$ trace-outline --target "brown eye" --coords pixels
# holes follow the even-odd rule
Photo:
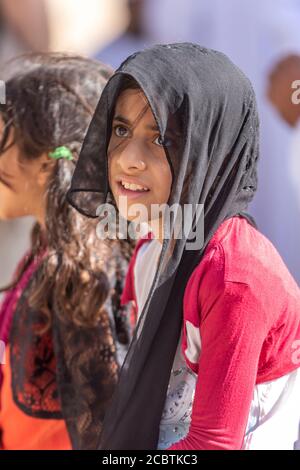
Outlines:
[[[128,135],[128,130],[123,126],[118,125],[114,127],[114,131],[116,136],[119,137],[124,138],[122,137],[127,137]]]
[[[161,136],[158,136],[154,141],[153,143],[159,146],[169,147],[173,144],[172,140],[167,138],[163,139],[162,138]]]
[[[161,136],[158,136],[154,141],[155,144],[161,146],[165,145],[164,144],[163,139],[162,140]]]

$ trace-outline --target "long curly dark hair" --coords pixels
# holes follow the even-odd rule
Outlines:
[[[101,316],[101,309],[109,293],[109,282],[105,272],[117,242],[124,257],[130,259],[131,247],[127,241],[106,243],[96,237],[96,221],[85,218],[69,206],[66,200],[66,196],[85,135],[101,93],[112,72],[110,68],[96,61],[72,55],[54,53],[52,54],[28,54],[17,59],[18,70],[6,84],[6,105],[1,105],[0,110],[5,126],[0,149],[0,155],[5,150],[10,130],[14,129],[14,143],[18,146],[22,159],[37,159],[44,153],[53,151],[56,147],[65,146],[71,150],[74,160],[61,159],[56,162],[54,170],[49,180],[46,195],[46,231],[44,232],[38,223],[33,227],[31,253],[20,270],[13,284],[17,284],[22,275],[35,256],[39,256],[44,249],[47,253],[30,288],[29,303],[35,309],[46,314],[46,329],[51,325],[51,317],[49,305],[54,297],[60,313],[75,322],[79,326],[94,326]],[[10,285],[0,290],[3,292],[14,285]]]

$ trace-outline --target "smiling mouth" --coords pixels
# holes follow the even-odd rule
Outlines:
[[[146,193],[150,191],[150,189],[145,186],[140,185],[123,181],[119,181],[118,184],[119,188],[124,192],[138,193],[143,194],[141,193]]]

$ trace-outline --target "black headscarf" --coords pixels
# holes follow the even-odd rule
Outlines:
[[[160,45],[132,55],[121,66],[107,84],[102,96],[85,140],[68,197],[71,204],[87,216],[95,217],[97,207],[106,201],[110,191],[108,182],[107,149],[110,137],[115,104],[125,78],[129,77],[137,82],[147,98],[163,139],[175,122],[179,132],[174,146],[165,148],[173,176],[172,186],[169,204],[204,204],[204,237],[202,249],[187,250],[187,240],[189,234],[174,242],[173,232],[176,222],[174,217],[169,236],[164,240],[158,268],[146,303],[140,317],[133,340],[122,369],[118,387],[106,417],[99,447],[108,450],[139,449],[157,449],[159,427],[171,371],[183,321],[183,299],[184,291],[191,273],[201,260],[206,246],[222,222],[226,219],[239,214],[254,224],[253,218],[244,213],[257,188],[258,120],[255,97],[251,84],[245,75],[223,54],[194,44],[183,44]],[[203,222],[203,218],[194,217],[191,221],[190,229],[194,234]]]

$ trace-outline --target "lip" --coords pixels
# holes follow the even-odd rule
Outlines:
[[[131,199],[136,199],[142,197],[143,197],[150,192],[150,188],[145,184],[141,181],[134,178],[126,177],[120,177],[116,179],[118,194],[122,196],[126,196]],[[125,182],[131,184],[135,184],[148,189],[148,191],[132,191],[124,188],[121,182]]]

